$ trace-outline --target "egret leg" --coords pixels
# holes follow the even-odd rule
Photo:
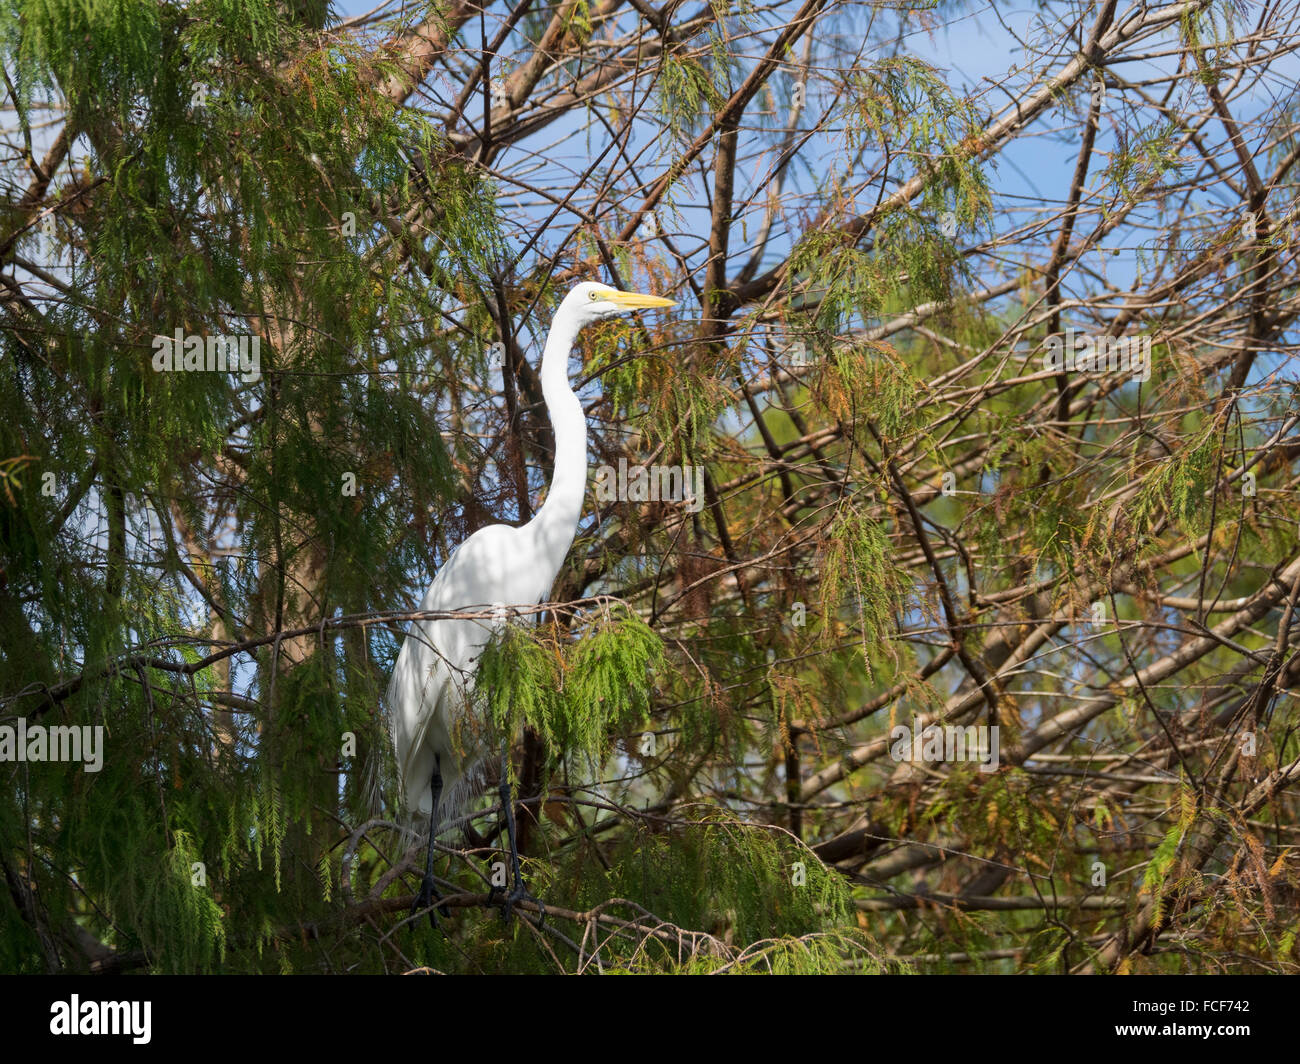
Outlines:
[[[443,783],[440,771],[440,757],[435,753],[435,764],[431,779],[432,804],[425,869],[420,891],[411,909],[411,914],[427,909],[431,925],[438,930],[438,922],[432,905],[442,899],[435,887],[432,873],[435,848],[434,843],[438,827],[440,798],[443,787]],[[444,905],[438,910],[445,916],[450,914]]]
[[[508,921],[516,903],[525,900],[534,902],[538,907],[541,919],[545,919],[545,905],[527,890],[523,883],[517,842],[515,821],[509,781],[509,745],[508,740],[503,746],[500,787],[500,791],[503,813],[505,818],[511,863],[513,886],[509,894],[504,896],[502,915],[503,921]]]

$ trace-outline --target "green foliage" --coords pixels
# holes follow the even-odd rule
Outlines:
[[[351,775],[338,786],[341,733],[357,736],[359,767],[387,748],[373,663],[391,646],[375,631],[279,645],[182,673],[224,642],[299,623],[306,614],[390,609],[431,554],[426,532],[392,516],[446,508],[455,489],[429,386],[478,348],[437,328],[447,292],[480,274],[502,249],[493,195],[422,116],[373,92],[397,61],[343,38],[322,49],[276,3],[211,0],[180,6],[131,0],[11,0],[0,8],[0,58],[13,79],[25,129],[50,108],[66,109],[74,153],[49,181],[68,282],[43,315],[16,306],[21,328],[0,330],[0,393],[12,399],[0,424],[0,671],[6,718],[106,728],[102,771],[33,771],[4,789],[0,822],[31,825],[30,835],[5,839],[11,853],[28,851],[34,891],[118,951],[143,951],[155,971],[258,970],[263,958],[276,969],[296,963],[279,945],[281,927],[337,905],[329,854],[339,827],[330,810],[368,816],[375,792]],[[154,371],[155,338],[179,331],[184,335],[257,337],[261,374]],[[1,939],[17,942],[9,971],[46,964],[12,901],[0,908]],[[43,258],[47,240],[17,205],[0,212],[20,254]],[[379,220],[391,216],[416,220],[403,239],[426,276],[394,266],[394,236]],[[84,672],[87,682],[50,708],[29,695]],[[99,673],[127,651],[149,663],[105,678]],[[315,604],[303,600],[302,573],[319,570]],[[222,699],[235,687],[249,693],[234,711]],[[192,863],[205,865],[207,886],[191,885]],[[219,544],[210,561],[194,557],[205,542]],[[298,875],[301,861],[322,877]]]
[[[566,968],[591,972],[645,974],[763,973],[814,974],[841,971],[878,972],[897,969],[857,926],[846,882],[792,838],[770,828],[743,822],[720,810],[708,810],[665,831],[648,823],[604,845],[588,834],[533,868],[534,883],[545,872],[542,891],[591,917],[596,937],[588,940],[583,956],[565,955]],[[546,970],[526,934],[501,934],[499,918],[490,913],[466,913],[466,924],[455,929],[453,942],[442,933],[421,938],[420,959],[436,967],[466,953],[471,970]],[[591,955],[599,943],[599,960]]]
[[[177,10],[146,0],[8,0],[0,9],[0,49],[17,72],[25,106],[31,106],[39,90],[57,88],[66,95],[74,114],[83,122],[92,122],[95,110],[106,110],[124,119],[132,97],[147,90],[159,75],[165,32],[174,29]],[[263,5],[250,4],[255,11]]]
[[[819,328],[835,331],[854,318],[874,319],[894,305],[952,298],[954,277],[965,274],[965,263],[952,242],[938,233],[929,215],[907,208],[887,209],[872,221],[870,248],[860,246],[860,233],[851,228],[811,229],[803,234],[791,255],[785,279],[792,295],[807,301]],[[923,203],[933,212],[951,207],[960,226],[970,227],[987,218],[990,207],[989,190],[972,146],[983,131],[981,118],[969,101],[952,93],[934,69],[914,57],[892,56],[854,74],[846,108],[846,148],[856,154],[872,141],[917,161],[927,178]],[[828,186],[823,192],[827,199],[836,198],[840,190]]]
[[[664,665],[664,649],[660,637],[625,606],[616,612],[598,615],[585,624],[561,650],[539,630],[519,625],[506,625],[482,652],[475,686],[485,699],[496,734],[514,734],[525,725],[533,727],[548,748],[603,763],[614,736],[643,721],[649,711],[655,672]]]
[[[1207,425],[1196,440],[1187,442],[1178,452],[1160,460],[1157,469],[1145,477],[1132,509],[1134,529],[1139,536],[1147,536],[1159,515],[1166,515],[1188,531],[1202,533],[1208,525],[1209,513],[1204,503],[1206,494],[1213,486],[1220,453],[1220,437],[1213,425]]]
[[[802,307],[813,310],[815,327],[831,332],[841,331],[850,320],[879,318],[896,305],[951,299],[953,279],[965,269],[960,256],[950,242],[937,236],[928,220],[915,212],[895,211],[880,219],[872,249],[860,248],[854,239],[840,231],[814,230],[802,237],[792,253],[786,281],[791,293],[806,300]]]
[[[688,464],[703,461],[716,425],[730,398],[724,382],[734,374],[733,353],[726,349],[697,350],[691,359],[648,357],[639,353],[630,357],[627,348],[640,339],[633,333],[634,325],[613,321],[591,329],[584,335],[583,342],[589,354],[589,372],[600,375],[603,393],[615,416],[628,421],[629,429],[637,431],[641,450],[651,453],[664,446],[673,460]]]
[[[823,616],[837,618],[845,611],[844,598],[849,595],[849,609],[857,618],[864,665],[869,675],[874,652],[890,648],[887,640],[895,626],[894,614],[902,606],[908,583],[894,562],[894,551],[887,532],[871,513],[846,502],[830,525],[820,593]],[[824,639],[837,634],[838,625],[828,624],[823,631]]]
[[[714,64],[712,70],[688,54],[667,51],[662,55],[661,74],[658,84],[658,103],[660,114],[669,137],[674,141],[695,133],[706,108],[715,108],[722,102],[723,96],[717,77],[726,71]]]
[[[738,822],[724,813],[708,812],[694,825],[668,835],[644,830],[628,838],[607,875],[595,875],[587,868],[581,880],[563,885],[574,890],[583,907],[611,897],[633,897],[678,927],[704,929],[741,943],[803,935],[852,925],[851,904],[845,882],[790,839],[769,829]],[[673,947],[651,942],[644,946],[661,965],[677,953]]]
[[[1222,52],[1231,47],[1235,41],[1236,24],[1240,21],[1242,12],[1239,5],[1232,0],[1212,0],[1208,2],[1189,6],[1180,13],[1179,27],[1182,44],[1197,57],[1197,78],[1204,85],[1217,84],[1223,62]]]
[[[894,443],[909,433],[919,420],[919,410],[925,398],[924,386],[912,373],[896,352],[884,344],[857,343],[837,345],[825,363],[825,369],[814,390],[834,417],[855,422],[864,417],[888,441]]]
[[[1100,177],[1105,186],[1114,191],[1114,198],[1131,206],[1139,197],[1139,193],[1145,186],[1163,181],[1168,175],[1181,173],[1188,165],[1178,153],[1177,143],[1183,135],[1180,125],[1173,121],[1164,121],[1132,131],[1123,128],[1116,133],[1118,144]]]

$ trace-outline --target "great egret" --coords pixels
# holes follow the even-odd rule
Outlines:
[[[403,802],[407,810],[430,818],[425,874],[412,912],[429,908],[438,900],[432,876],[434,842],[441,816],[454,816],[480,789],[489,752],[481,741],[484,728],[463,726],[471,709],[477,657],[503,620],[504,605],[535,606],[548,595],[574,537],[581,513],[587,478],[587,430],[582,406],[568,383],[568,358],[579,331],[590,323],[637,309],[674,306],[672,299],[620,291],[604,284],[583,282],[568,292],[554,317],[543,352],[540,380],[555,442],[554,472],[547,498],[532,520],[520,528],[497,524],[476,531],[452,552],[433,580],[420,606],[421,611],[496,612],[494,619],[444,619],[416,621],[401,648],[387,694]],[[504,899],[503,916],[507,918],[516,902],[529,897],[522,884],[509,786],[507,741],[502,757],[500,792],[512,863],[513,888]]]

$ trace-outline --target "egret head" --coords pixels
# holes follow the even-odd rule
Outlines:
[[[571,313],[581,326],[639,309],[675,306],[675,301],[655,296],[622,291],[605,284],[594,282],[584,282],[575,286],[567,295],[561,305],[560,313]]]

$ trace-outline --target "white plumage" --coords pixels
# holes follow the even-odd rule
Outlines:
[[[478,655],[503,620],[477,619],[417,621],[404,643],[390,682],[388,698],[392,711],[393,735],[405,810],[425,818],[432,814],[431,781],[437,753],[444,788],[439,809],[442,822],[458,815],[480,789],[485,761],[491,753],[482,740],[480,722],[464,720],[465,710],[471,703]],[[548,572],[534,560],[529,563],[525,537],[528,529],[494,524],[479,530],[454,551],[432,582],[419,607],[422,611],[458,610],[487,614],[500,605],[536,604],[546,596],[558,570]],[[500,588],[509,586],[518,596],[507,601],[498,598]]]

